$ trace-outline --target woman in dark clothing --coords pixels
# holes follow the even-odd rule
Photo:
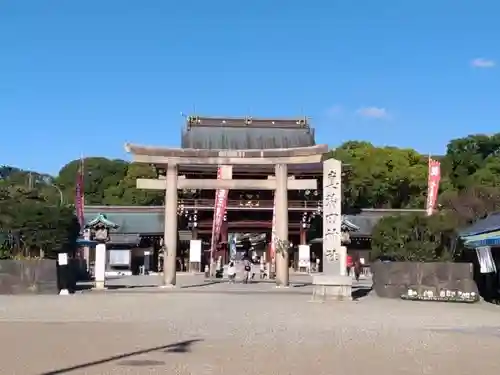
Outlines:
[[[358,254],[356,254],[353,256],[353,260],[354,272],[356,281],[359,281],[360,275],[362,271],[362,265]]]

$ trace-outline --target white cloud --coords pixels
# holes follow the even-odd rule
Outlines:
[[[494,60],[483,58],[476,58],[471,61],[471,65],[476,68],[492,68],[496,66],[496,62]]]
[[[369,107],[365,107],[361,108],[356,111],[358,115],[368,118],[381,119],[387,118],[390,116],[389,115],[388,111],[384,108],[377,107],[373,106]]]

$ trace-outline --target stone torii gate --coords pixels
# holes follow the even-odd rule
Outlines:
[[[165,190],[165,225],[164,238],[165,244],[164,269],[164,286],[174,286],[176,282],[177,224],[177,189],[275,190],[276,204],[276,236],[279,240],[288,242],[288,190],[313,190],[317,188],[317,180],[297,180],[288,178],[288,164],[304,164],[319,163],[329,148],[325,145],[285,149],[235,150],[212,150],[163,148],[125,144],[125,150],[132,154],[134,162],[159,165],[166,168],[166,179],[137,179],[137,188],[144,189]],[[323,258],[331,263],[341,261],[346,256],[332,257],[332,252],[340,251],[341,221],[340,204],[334,203],[341,200],[340,195],[331,198],[335,191],[340,192],[340,162],[330,159],[324,165],[323,187],[330,188],[328,198],[323,197],[328,213],[328,220],[324,221],[325,236]],[[178,176],[178,165],[214,165],[221,166],[244,165],[275,165],[275,178],[266,180],[253,180],[249,179],[237,180],[231,179],[233,173],[228,173],[221,179],[188,179]],[[289,284],[288,252],[276,252],[276,284],[285,286]],[[330,160],[336,163],[334,169],[324,169]],[[326,180],[329,184],[333,179],[339,184],[325,185]],[[343,275],[340,268],[336,274]]]

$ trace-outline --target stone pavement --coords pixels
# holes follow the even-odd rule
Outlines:
[[[166,289],[156,293],[129,292],[84,293],[70,296],[0,296],[0,336],[3,344],[0,353],[0,374],[40,375],[59,374],[220,374],[245,375],[317,374],[322,375],[345,374],[349,375],[380,374],[442,374],[469,375],[473,373],[494,373],[500,370],[500,308],[482,303],[470,305],[383,300],[370,295],[356,302],[312,303],[309,295],[298,292],[302,287],[291,288],[285,293],[250,292],[265,288],[265,284],[236,285],[216,284],[207,287],[214,288],[210,293],[172,292]],[[229,293],[230,288],[246,288],[247,293]]]
[[[162,284],[162,275],[158,275],[137,276],[124,276],[107,279],[106,284],[110,289],[129,288],[138,288],[142,289],[155,288]],[[204,274],[178,273],[177,276],[177,284],[179,288],[193,288],[210,285],[210,281],[206,280]],[[290,284],[297,286],[312,285],[312,275],[301,273],[292,273],[290,276]],[[362,278],[359,283],[353,281],[353,285],[357,286],[370,287],[371,285],[371,278]],[[255,276],[254,282],[260,284],[269,284],[271,286],[275,284],[274,280],[260,280],[258,273]],[[222,283],[227,282],[227,279],[215,279],[214,283]],[[237,283],[241,278],[241,272],[236,279]],[[86,284],[91,285],[91,283]]]

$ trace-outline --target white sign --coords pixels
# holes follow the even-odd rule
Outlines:
[[[299,260],[298,264],[299,268],[303,268],[303,267],[307,268],[310,267],[310,246],[308,245],[299,245],[298,248],[298,252]]]
[[[127,249],[111,249],[113,250],[109,250],[109,264],[112,266],[117,266],[130,265],[131,257],[131,251]]]
[[[58,256],[58,261],[59,265],[67,265],[68,263],[68,254],[66,253],[59,253]]]
[[[201,240],[190,240],[190,244],[189,257],[190,262],[195,262],[199,263],[201,262],[202,242]]]
[[[480,273],[492,273],[496,272],[496,267],[492,257],[491,248],[488,246],[483,246],[485,247],[480,247],[476,248],[476,252],[478,259],[478,260],[480,267]]]

